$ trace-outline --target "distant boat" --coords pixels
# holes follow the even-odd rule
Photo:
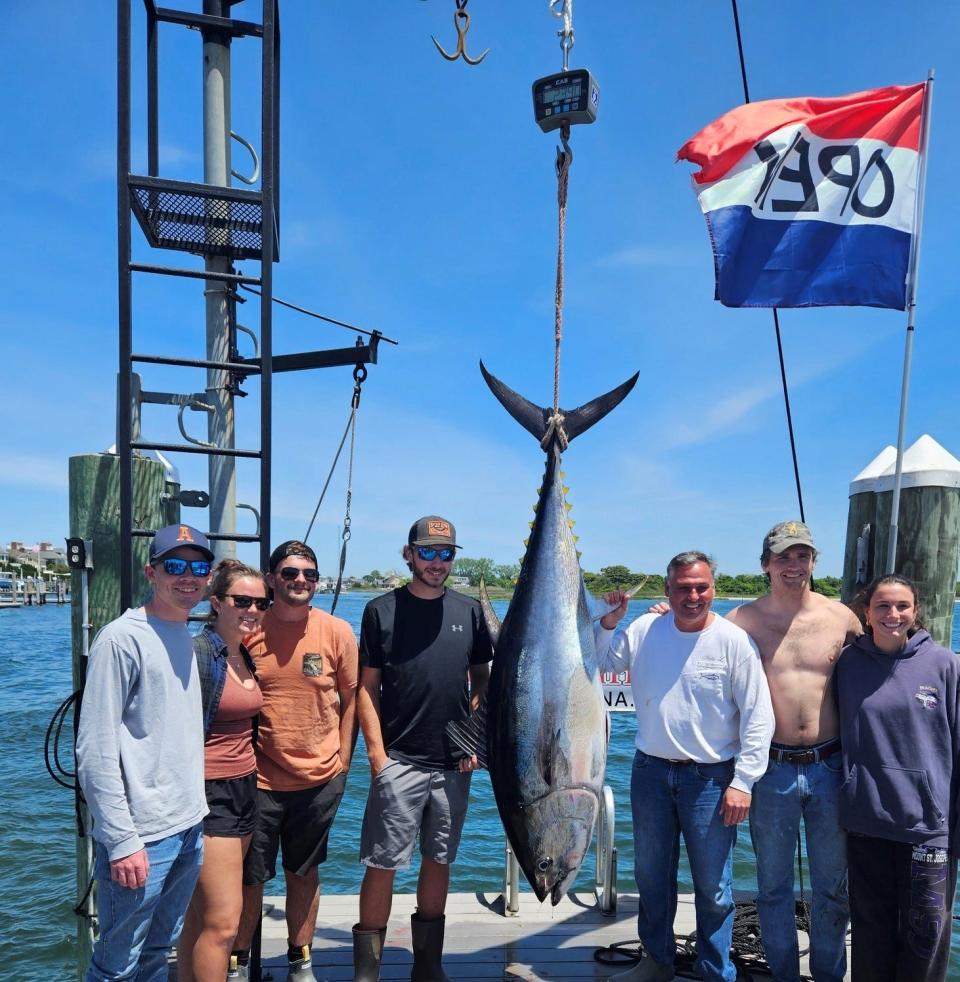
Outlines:
[[[0,608],[9,607],[22,607],[22,602],[17,595],[16,582],[11,573],[10,575],[0,572]]]

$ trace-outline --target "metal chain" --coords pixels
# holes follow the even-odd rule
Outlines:
[[[344,519],[338,576],[331,605],[330,614],[334,613],[341,593],[347,553],[347,545],[352,535],[351,527],[352,480],[355,446],[356,420],[360,402],[361,387],[368,374],[366,367],[359,363],[355,368],[353,374],[355,384],[351,406],[350,433],[350,447],[348,463],[345,515]]]

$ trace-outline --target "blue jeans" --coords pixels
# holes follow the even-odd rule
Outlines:
[[[683,837],[694,884],[698,948],[698,970],[707,982],[733,982],[737,974],[729,958],[735,909],[732,893],[732,855],[737,833],[736,826],[724,826],[719,810],[721,799],[734,774],[733,761],[712,764],[677,764],[636,751],[631,777],[631,800],[633,824],[635,873],[639,896],[638,934],[646,950],[661,965],[673,965],[676,949],[673,925],[677,907],[677,881],[680,833]]]
[[[750,819],[751,836],[757,861],[758,903],[762,940],[766,958],[776,982],[799,982],[799,956],[795,920],[794,872],[799,828],[803,818],[811,891],[810,970],[815,982],[842,982],[846,969],[845,938],[849,916],[847,889],[846,836],[839,819],[839,791],[842,781],[842,756],[838,753],[812,764],[770,762],[766,775],[754,785]]]
[[[117,980],[133,980],[137,982],[166,982],[168,976],[167,957],[180,935],[184,918],[202,863],[202,822],[189,829],[145,845],[150,865],[145,886],[136,890],[122,886],[112,880],[107,852],[100,842],[96,843],[94,873],[97,884],[97,897],[100,929],[85,982],[113,982]]]

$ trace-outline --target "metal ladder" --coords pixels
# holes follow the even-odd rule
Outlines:
[[[219,553],[218,543],[259,542],[260,566],[265,569],[269,558],[271,519],[272,387],[274,372],[377,362],[378,331],[367,342],[346,348],[274,356],[272,331],[273,265],[279,258],[279,84],[280,42],[278,0],[262,0],[262,24],[230,17],[233,0],[204,0],[202,13],[158,6],[155,0],[141,0],[145,13],[147,175],[131,173],[131,88],[133,0],[118,0],[118,142],[117,146],[119,346],[117,449],[120,466],[120,610],[132,605],[134,584],[133,539],[152,536],[154,529],[137,527],[134,514],[133,459],[140,452],[204,454],[210,459],[210,492],[182,492],[178,504],[211,508],[210,540]],[[222,58],[226,77],[220,152],[226,162],[216,183],[193,183],[160,177],[159,84],[159,39],[161,24],[201,32],[206,62]],[[207,305],[207,359],[195,359],[134,349],[134,275],[203,279]],[[260,161],[250,143],[229,130],[229,63],[231,42],[244,37],[261,41]],[[252,375],[260,377],[260,449],[237,449],[233,444],[233,399],[243,380]],[[205,392],[175,393],[146,390],[134,367],[138,365],[178,366],[208,371]],[[145,439],[141,431],[141,408],[145,402],[179,407],[178,423],[185,443],[168,443]],[[133,217],[151,247],[202,256],[204,267],[133,262]],[[233,468],[237,459],[256,459],[260,465],[259,507],[235,504]],[[249,287],[260,293],[259,336],[237,322],[238,288]],[[247,148],[257,166],[251,179],[229,168],[231,138]],[[207,441],[190,437],[182,420],[187,410],[206,412],[212,421]],[[246,535],[235,532],[235,508],[249,508],[257,517],[256,532]],[[253,336],[256,349],[252,358],[240,358],[236,343],[238,329]],[[205,177],[211,155],[211,125],[205,96],[204,125]],[[259,275],[242,275],[233,264],[242,260],[259,262]],[[230,187],[230,174],[251,185],[260,179],[259,190]],[[222,312],[211,332],[210,302]]]

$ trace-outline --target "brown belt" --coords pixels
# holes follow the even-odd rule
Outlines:
[[[837,740],[818,748],[812,748],[804,750],[788,750],[771,747],[769,751],[769,758],[779,763],[787,762],[792,763],[805,764],[816,763],[841,751],[841,743]]]

